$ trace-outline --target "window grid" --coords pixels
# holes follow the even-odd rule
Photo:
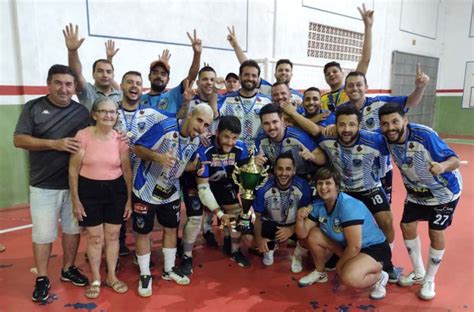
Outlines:
[[[348,30],[316,23],[310,22],[309,25],[307,57],[330,59],[332,60],[351,61],[358,62],[361,56],[363,43],[363,33],[360,33]]]

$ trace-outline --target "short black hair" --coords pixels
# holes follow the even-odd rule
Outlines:
[[[342,69],[340,63],[333,61],[330,62],[326,64],[325,65],[323,71],[325,75],[327,70],[327,69],[334,66],[338,68],[342,71]]]
[[[381,119],[382,116],[387,115],[394,113],[398,113],[401,117],[403,117],[407,114],[406,113],[403,107],[398,103],[392,102],[388,102],[381,107],[378,112],[379,119]]]
[[[233,78],[237,80],[239,80],[239,79],[238,75],[232,72],[230,72],[226,75],[225,79],[226,81],[231,78]]]
[[[132,75],[139,76],[142,80],[142,76],[140,72],[136,71],[128,71],[122,76],[122,80],[121,81],[123,82],[126,76],[128,75]]]
[[[289,91],[291,92],[290,88],[288,84],[289,83],[287,83],[283,81],[278,81],[272,84],[272,88],[280,85],[286,85]]]
[[[230,115],[225,115],[227,116],[222,116],[219,121],[217,130],[218,132],[222,132],[226,130],[228,130],[233,133],[238,134],[240,135],[241,131],[241,123],[238,117]]]
[[[207,65],[203,67],[199,70],[198,74],[198,78],[200,78],[201,74],[204,72],[214,72],[212,73],[216,74],[216,71],[210,66]]]
[[[311,92],[312,91],[319,92],[317,93],[321,94],[321,90],[319,88],[315,87],[311,87],[307,88],[304,92],[304,96],[305,96],[307,92]]]
[[[105,63],[111,65],[112,69],[112,71],[114,71],[114,67],[112,63],[112,62],[108,61],[110,60],[104,59],[100,59],[96,60],[93,64],[93,74],[95,71],[96,67],[98,63]]]
[[[77,82],[77,77],[75,71],[74,71],[69,67],[64,65],[58,64],[54,64],[56,65],[51,66],[49,70],[48,71],[47,78],[47,82],[50,82],[52,79],[53,75],[58,74],[67,74],[73,77],[75,82],[76,80]]]
[[[338,188],[340,187],[340,183],[341,179],[339,173],[331,166],[323,166],[316,171],[313,178],[314,178],[315,183],[319,180],[326,180],[332,178]]]
[[[352,72],[348,73],[345,79],[345,84],[347,84],[347,79],[350,77],[357,77],[359,76],[364,78],[365,85],[367,85],[367,81],[366,76],[363,72],[359,71],[350,71]]]
[[[339,117],[339,116],[344,115],[356,115],[357,117],[358,123],[360,123],[362,117],[360,111],[355,105],[355,104],[350,103],[346,103],[346,104],[339,106],[336,110],[336,124]]]
[[[241,63],[239,70],[239,74],[241,77],[244,68],[247,67],[253,67],[257,69],[258,71],[258,76],[260,76],[260,68],[257,62],[253,60],[249,59]]]
[[[279,65],[284,64],[289,64],[292,69],[293,69],[293,63],[288,59],[279,59],[276,64],[275,69],[277,69]]]
[[[275,168],[278,161],[278,160],[283,159],[291,159],[293,166],[295,166],[296,165],[294,157],[291,151],[289,150],[284,152],[283,152],[279,154],[275,161]]]
[[[279,104],[274,103],[270,103],[262,107],[259,113],[260,119],[261,120],[263,115],[274,113],[277,113],[281,119],[283,113],[282,109]]]

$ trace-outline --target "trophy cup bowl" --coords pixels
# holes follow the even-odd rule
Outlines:
[[[251,217],[250,208],[255,197],[253,192],[265,184],[268,178],[268,167],[262,168],[256,165],[254,156],[252,154],[248,163],[240,167],[234,164],[234,169],[232,176],[235,184],[239,186],[241,193],[242,212],[239,216],[236,227],[236,229],[244,234],[249,234],[253,233],[253,226],[251,222]]]

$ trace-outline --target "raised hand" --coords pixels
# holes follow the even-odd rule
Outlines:
[[[169,61],[171,57],[171,54],[169,50],[168,49],[164,49],[161,55],[158,55],[158,60],[168,65],[169,67]]]
[[[106,54],[107,60],[112,60],[115,55],[116,55],[119,50],[119,48],[115,49],[115,41],[113,40],[108,40],[105,42]]]
[[[234,26],[233,24],[230,29],[230,27],[227,27],[228,31],[227,39],[232,47],[238,46],[238,42]]]
[[[195,96],[196,95],[196,91],[192,88],[194,81],[190,81],[187,79],[186,78],[183,82],[183,87],[184,91],[183,92],[183,96],[185,101],[191,101]]]
[[[416,88],[422,88],[426,87],[430,80],[429,76],[422,72],[420,63],[418,63],[417,66],[416,73],[416,77],[415,84]]]
[[[357,8],[359,12],[366,28],[368,25],[370,28],[373,24],[373,17],[374,11],[372,10],[366,10],[365,4],[362,4],[362,8],[359,7]]]
[[[65,40],[66,46],[69,51],[75,51],[79,49],[85,39],[86,38],[83,38],[79,39],[79,34],[78,25],[73,26],[71,22],[68,26],[67,24],[64,30],[63,28],[63,33]]]
[[[302,145],[300,145],[300,149],[299,154],[305,161],[313,161],[313,163],[315,158],[314,154],[305,147]]]
[[[192,47],[194,52],[197,53],[201,53],[202,51],[202,43],[201,39],[198,38],[196,33],[196,29],[194,29],[193,31],[193,35],[192,37],[188,31],[187,34],[187,35],[191,42]]]

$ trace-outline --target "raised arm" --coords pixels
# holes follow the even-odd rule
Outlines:
[[[188,31],[187,35],[191,42],[192,48],[194,53],[193,54],[193,58],[192,63],[189,70],[188,75],[186,78],[188,81],[192,81],[196,80],[200,67],[200,62],[202,50],[202,41],[197,36],[195,28],[193,31],[193,35],[192,37]]]
[[[435,162],[433,161],[429,163],[429,171],[434,175],[440,175],[440,174],[458,169],[460,165],[460,161],[457,157],[451,156],[453,157],[450,157],[446,160],[442,162]]]
[[[247,57],[240,46],[237,39],[234,26],[232,24],[232,27],[227,27],[228,31],[227,39],[234,50],[234,51],[239,62],[241,64],[248,59]]]
[[[358,10],[364,23],[364,38],[362,50],[362,54],[361,59],[358,64],[356,70],[364,73],[365,75],[367,72],[371,57],[372,49],[372,33],[373,17],[374,11],[370,10],[366,10],[364,3],[361,10],[358,6]]]
[[[84,38],[79,39],[79,34],[78,25],[73,26],[71,22],[68,26],[67,24],[64,30],[63,28],[63,34],[65,39],[65,43],[68,50],[68,64],[71,69],[76,73],[77,79],[76,92],[80,93],[85,89],[86,85],[86,81],[82,73],[82,65],[79,57],[78,50],[84,41]]]
[[[294,106],[290,103],[282,103],[281,106],[284,112],[285,113],[291,117],[296,123],[299,127],[309,134],[314,137],[318,136],[322,131],[322,127],[316,124],[302,115],[297,112]]]
[[[106,54],[106,58],[112,65],[113,63],[113,58],[117,53],[119,50],[119,48],[116,49],[115,46],[115,42],[112,40],[108,40],[105,42]],[[120,88],[120,86],[115,79],[112,82],[112,87],[117,90],[121,89]]]
[[[421,100],[424,94],[427,85],[428,85],[430,78],[425,73],[421,71],[421,67],[419,63],[417,65],[416,71],[415,90],[408,96],[406,104],[406,107],[411,108],[417,106],[418,104]]]

